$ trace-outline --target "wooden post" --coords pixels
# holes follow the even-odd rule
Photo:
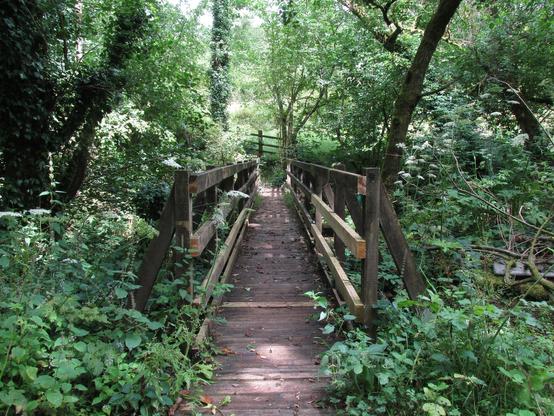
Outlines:
[[[321,198],[322,194],[322,178],[315,176],[314,177],[313,190],[314,194]],[[315,224],[317,228],[321,233],[322,231],[322,214],[316,206],[315,213]]]
[[[340,184],[336,184],[334,191],[334,211],[341,219],[345,219],[345,187]],[[345,259],[345,248],[344,244],[340,238],[339,239],[335,233],[334,240],[334,246],[335,254],[341,263],[343,263]],[[344,170],[346,165],[339,163],[334,166],[335,169]]]
[[[209,212],[213,212],[217,204],[217,186],[212,186],[205,191],[206,208]],[[206,248],[210,252],[214,253],[217,247],[215,234],[210,240]]]
[[[361,285],[361,298],[364,305],[364,323],[368,326],[370,335],[375,337],[376,331],[374,320],[375,318],[375,312],[373,305],[377,302],[379,241],[379,222],[381,186],[380,183],[380,172],[378,168],[364,168],[363,173],[366,178],[366,192],[363,210],[363,237],[366,242],[366,255],[363,263]]]
[[[263,155],[263,132],[262,130],[258,130],[258,157],[260,157],[260,159]]]
[[[191,236],[193,233],[193,216],[192,195],[189,191],[190,171],[177,171],[175,174],[175,194],[174,198],[175,206],[175,230],[176,246],[180,248],[174,255],[175,266],[174,271],[175,278],[179,278],[186,270],[189,274],[188,279],[189,291],[192,300],[194,293],[194,274],[192,260],[189,255]],[[184,260],[188,262],[185,268]],[[184,256],[189,256],[188,260]]]
[[[306,170],[302,169],[300,178],[303,184],[309,189],[313,191],[311,184],[310,176],[308,172]],[[304,198],[304,207],[309,211],[311,206],[311,202],[306,198]]]

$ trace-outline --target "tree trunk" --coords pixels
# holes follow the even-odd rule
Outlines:
[[[403,83],[394,107],[388,138],[388,142],[383,169],[383,180],[389,188],[400,170],[401,160],[403,153],[402,146],[406,140],[407,133],[415,108],[421,97],[424,79],[432,57],[445,31],[447,26],[462,0],[441,0],[435,12],[425,30],[420,44]]]
[[[511,110],[516,120],[521,131],[529,136],[525,141],[524,145],[525,149],[531,153],[535,157],[540,157],[542,152],[542,146],[540,145],[541,127],[536,118],[522,100],[518,98],[519,104],[511,104]]]

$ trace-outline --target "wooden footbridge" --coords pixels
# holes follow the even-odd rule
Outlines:
[[[173,241],[177,247],[173,254],[175,276],[187,279],[190,298],[200,309],[212,306],[198,335],[198,340],[211,335],[220,351],[219,367],[213,383],[205,388],[204,399],[215,405],[225,403],[217,412],[228,415],[331,415],[336,413],[325,406],[325,379],[318,371],[319,356],[333,340],[322,334],[320,321],[310,319],[314,312],[313,304],[303,293],[313,291],[336,297],[338,303],[345,304],[361,325],[374,332],[374,306],[378,298],[379,288],[378,270],[380,229],[410,296],[415,297],[425,289],[389,198],[381,183],[378,169],[368,168],[360,175],[343,170],[341,165],[331,168],[288,159],[287,166],[288,179],[283,189],[258,187],[258,161],[245,162],[197,173],[176,171],[174,185],[159,222],[159,234],[150,244],[139,272],[139,288],[130,299],[131,306],[144,311],[157,275]],[[357,260],[361,273],[361,285],[357,290],[343,268],[347,250]],[[211,258],[211,267],[202,281],[195,281],[193,270],[200,257]],[[224,282],[233,283],[233,289],[222,297],[214,288]],[[218,243],[223,218],[229,224],[223,244]],[[289,193],[294,208],[285,205],[284,193]],[[185,405],[174,414],[188,414]]]

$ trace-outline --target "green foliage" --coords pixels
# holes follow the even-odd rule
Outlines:
[[[229,0],[213,0],[213,22],[211,48],[212,50],[211,87],[210,91],[211,107],[211,111],[213,119],[220,123],[225,130],[228,128],[228,121],[227,108],[230,96],[229,71],[229,42],[232,19],[231,14],[231,6]]]
[[[146,415],[164,414],[168,406],[172,405],[180,390],[211,376],[213,370],[209,364],[193,361],[189,352],[202,319],[197,309],[180,304],[174,282],[160,283],[156,293],[169,293],[167,301],[172,307],[152,308],[148,316],[126,308],[127,293],[137,287],[134,283],[137,251],[143,241],[151,239],[156,232],[138,217],[118,215],[57,217],[36,213],[18,217],[2,215],[2,231],[0,235],[1,301],[0,306],[0,350],[5,351],[0,374],[0,408],[7,414],[24,413],[57,414],[61,413],[90,415],[139,413]],[[161,300],[156,296],[154,305]]]
[[[375,343],[361,330],[348,333],[346,339],[335,344],[322,359],[323,372],[332,377],[332,390],[346,400],[344,413],[351,415],[388,414],[470,415],[477,414],[505,414],[526,411],[530,414],[548,414],[554,411],[552,383],[554,379],[554,364],[552,357],[554,342],[548,335],[554,309],[546,304],[522,302],[512,309],[503,309],[473,296],[473,288],[451,290],[442,297],[432,294],[417,301],[403,300],[391,305],[382,305],[380,309],[381,323],[378,337]]]

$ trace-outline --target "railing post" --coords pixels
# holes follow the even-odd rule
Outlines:
[[[177,171],[175,174],[175,193],[174,197],[175,207],[175,217],[174,215],[176,245],[178,248],[174,254],[174,260],[175,264],[174,271],[175,278],[179,278],[186,270],[188,273],[188,278],[189,292],[192,300],[194,293],[194,277],[192,258],[186,259],[185,256],[190,256],[190,247],[191,237],[193,233],[193,214],[192,195],[189,191],[190,171]],[[185,266],[184,261],[188,262]]]
[[[345,188],[339,184],[336,184],[334,191],[334,206],[333,208],[335,212],[341,219],[345,219]],[[334,239],[334,246],[335,254],[339,261],[343,263],[345,259],[345,246],[341,239],[335,234]],[[345,170],[345,165],[341,163],[337,163],[334,167],[339,170]]]
[[[376,332],[375,323],[375,313],[374,306],[377,301],[378,279],[379,236],[380,190],[380,173],[379,168],[366,168],[362,171],[366,179],[366,190],[363,209],[363,237],[366,242],[366,253],[362,268],[361,291],[361,299],[364,305],[364,323],[368,326],[370,335],[375,336]]]
[[[258,130],[258,157],[260,157],[260,159],[263,155],[263,132],[262,130]]]
[[[322,178],[315,176],[314,175],[313,190],[314,194],[321,198],[322,196]],[[316,207],[315,212],[315,224],[317,228],[321,233],[322,231],[322,215],[320,211]]]

